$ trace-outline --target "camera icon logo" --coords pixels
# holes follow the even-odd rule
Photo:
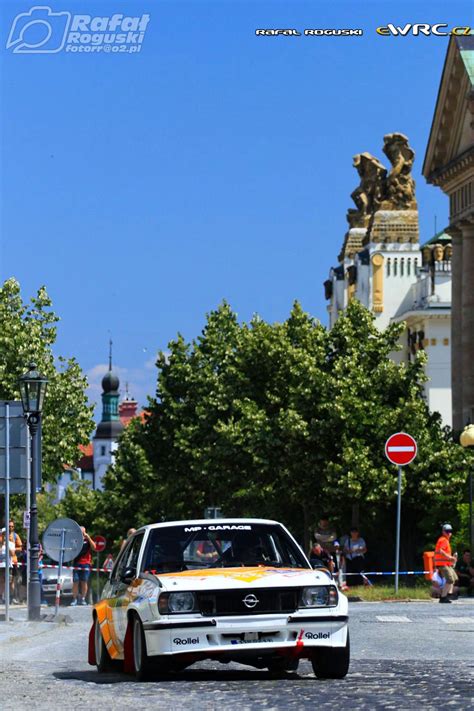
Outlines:
[[[12,53],[57,53],[63,49],[72,15],[68,12],[54,12],[49,6],[34,6],[27,12],[19,14],[14,18],[6,44],[6,49],[12,49]]]

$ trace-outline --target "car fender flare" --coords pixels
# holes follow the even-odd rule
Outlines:
[[[135,670],[134,662],[133,643],[133,633],[132,629],[133,617],[137,615],[136,611],[132,610],[128,612],[127,617],[128,621],[124,641],[124,672],[128,674],[134,674]]]
[[[94,612],[93,618],[93,622],[89,633],[88,642],[88,661],[89,665],[95,666],[97,662],[96,658],[95,649],[95,630],[96,616]]]

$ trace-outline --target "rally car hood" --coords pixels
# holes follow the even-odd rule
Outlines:
[[[157,576],[163,589],[167,591],[192,590],[194,591],[216,589],[291,587],[322,585],[329,585],[332,581],[331,577],[323,571],[315,571],[307,569],[260,567],[217,568],[190,570],[174,573],[161,574]]]

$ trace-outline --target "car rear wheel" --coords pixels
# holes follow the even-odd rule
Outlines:
[[[134,615],[132,622],[132,635],[133,657],[134,670],[137,680],[142,681],[149,680],[151,673],[151,664],[147,652],[145,635],[141,621],[137,615]]]
[[[109,654],[103,639],[98,619],[96,617],[94,624],[94,645],[97,670],[102,673],[109,672],[114,670],[114,663]]]
[[[333,648],[321,647],[314,650],[311,657],[311,661],[316,678],[337,679],[344,678],[348,672],[350,660],[350,640],[348,631],[347,638],[345,647],[337,648]]]

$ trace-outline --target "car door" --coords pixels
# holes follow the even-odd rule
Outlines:
[[[138,560],[145,533],[141,532],[132,537],[127,543],[120,560],[116,568],[113,572],[112,586],[113,596],[113,604],[112,615],[117,641],[117,646],[122,653],[127,624],[127,614],[128,606],[135,596],[133,583],[137,573]]]

